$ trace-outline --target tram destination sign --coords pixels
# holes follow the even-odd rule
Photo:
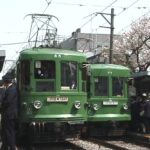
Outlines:
[[[103,105],[118,105],[118,101],[114,101],[111,100],[107,101],[103,101]]]
[[[47,102],[68,102],[68,97],[47,97]]]

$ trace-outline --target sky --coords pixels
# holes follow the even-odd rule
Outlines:
[[[26,42],[28,39],[29,32],[31,21],[31,17],[24,17],[28,14],[39,13],[43,13],[50,14],[55,16],[60,20],[54,24],[58,29],[58,35],[62,35],[68,37],[72,35],[70,34],[78,28],[81,28],[81,32],[86,33],[97,33],[99,34],[104,33],[109,34],[111,30],[102,28],[98,26],[105,26],[109,27],[109,25],[104,18],[100,15],[95,15],[96,12],[111,14],[111,8],[114,8],[115,17],[114,18],[114,28],[115,26],[114,34],[120,34],[130,29],[130,26],[132,22],[137,20],[145,14],[150,15],[150,4],[149,0],[0,0],[0,50],[6,50],[6,61],[3,70],[0,74],[0,78],[5,72],[13,61],[17,59],[20,51],[24,48],[25,44],[11,44],[16,43]],[[107,19],[110,20],[110,16],[108,14]],[[93,19],[90,18],[93,17]]]

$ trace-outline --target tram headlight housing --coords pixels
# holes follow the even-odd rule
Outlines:
[[[124,110],[128,110],[128,105],[127,104],[123,104],[123,108]]]
[[[96,112],[99,108],[99,105],[97,104],[93,104],[93,108]]]
[[[75,101],[74,107],[77,109],[80,109],[81,107],[81,102],[79,101]]]
[[[33,105],[35,109],[40,109],[42,106],[42,102],[38,100],[34,101]]]

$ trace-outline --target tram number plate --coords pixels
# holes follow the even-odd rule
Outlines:
[[[68,97],[47,97],[47,102],[68,102]]]
[[[118,102],[116,101],[103,101],[103,105],[118,105]]]

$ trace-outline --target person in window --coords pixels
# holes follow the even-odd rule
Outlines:
[[[74,80],[73,80],[71,85],[71,89],[76,89],[76,84]]]
[[[37,78],[46,79],[50,78],[49,77],[49,73],[47,67],[43,66],[43,67],[37,70]]]
[[[16,87],[14,86],[12,82],[12,78],[10,74],[3,76],[3,80],[4,84],[6,91],[5,89],[5,94],[2,100],[2,104],[1,119],[2,132],[1,133],[2,143],[1,150],[17,150],[16,143],[16,123],[18,111],[18,96]]]
[[[49,77],[49,72],[48,68],[44,66],[42,70],[42,72],[43,78],[48,79]]]

